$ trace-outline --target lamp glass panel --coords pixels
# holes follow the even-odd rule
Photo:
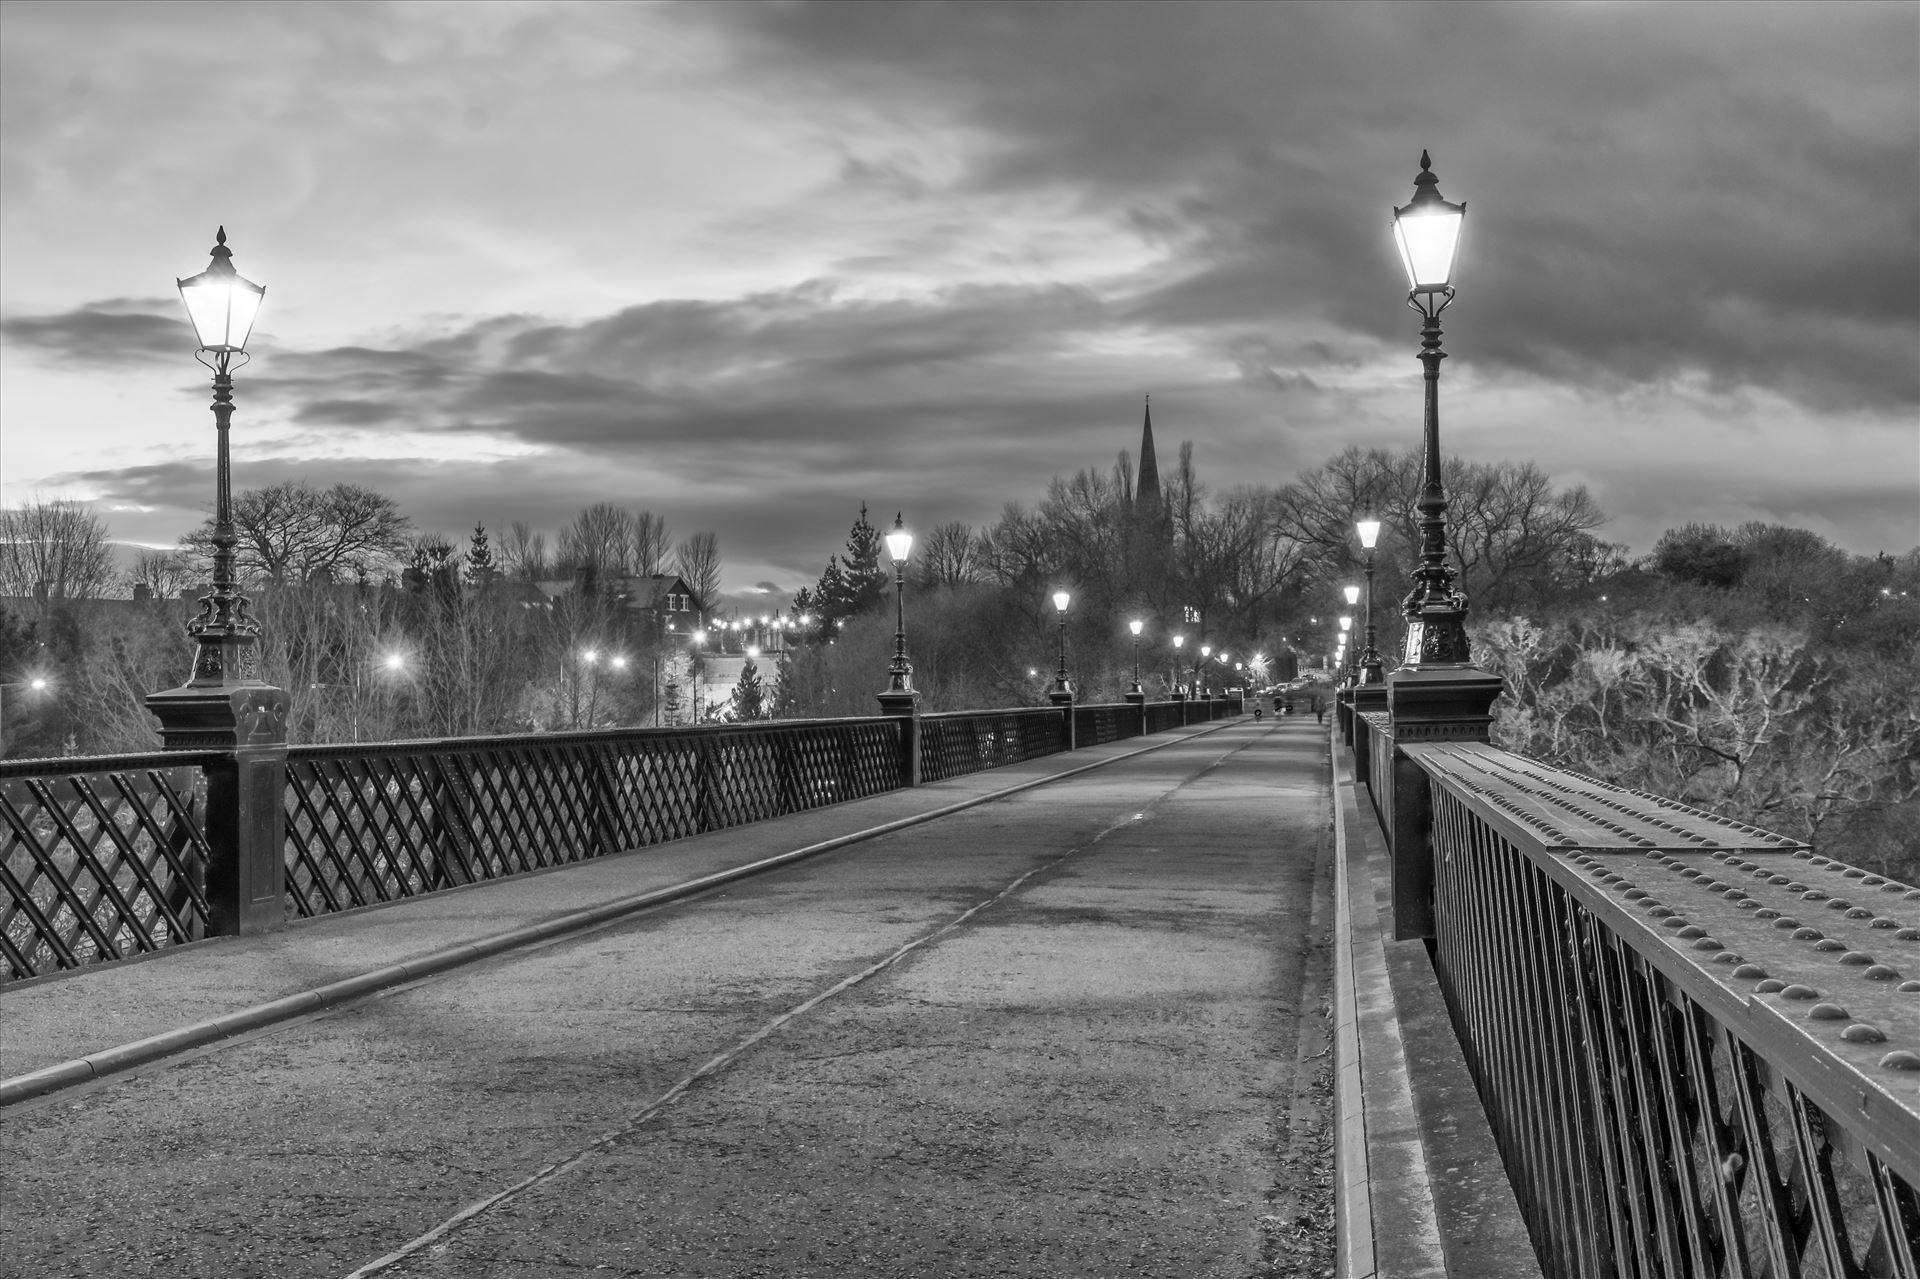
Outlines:
[[[891,557],[895,563],[903,562],[908,558],[913,540],[912,534],[906,530],[897,528],[884,536]]]
[[[1350,606],[1358,603],[1360,592],[1360,588],[1356,585],[1347,585],[1342,588],[1346,601]]]
[[[1395,236],[1412,291],[1443,290],[1450,282],[1465,212],[1443,205],[1396,214],[1394,225]]]
[[[1382,525],[1381,521],[1373,519],[1363,519],[1357,521],[1356,525],[1363,547],[1367,549],[1373,549],[1376,545]]]
[[[1070,593],[1065,591],[1057,591],[1051,596],[1057,610],[1063,613],[1067,611],[1070,603]]]
[[[178,284],[201,348],[218,351],[243,351],[263,298],[264,289],[232,273],[208,271]]]

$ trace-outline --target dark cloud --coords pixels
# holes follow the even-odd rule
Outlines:
[[[1743,7],[1737,17],[1716,6],[1310,5],[1004,5],[717,5],[701,12],[731,29],[754,69],[824,97],[848,93],[965,121],[988,138],[961,182],[968,189],[1072,191],[1084,207],[1113,210],[1152,239],[1182,242],[1183,277],[1135,303],[1143,321],[1206,327],[1305,313],[1385,340],[1406,332],[1386,226],[1390,206],[1408,199],[1418,151],[1431,146],[1444,191],[1470,205],[1459,320],[1472,326],[1474,359],[1520,372],[1605,387],[1697,373],[1716,386],[1759,385],[1824,409],[1911,407],[1920,401],[1920,289],[1920,11],[1909,5]]]
[[[0,318],[0,339],[62,361],[106,366],[162,360],[177,361],[194,347],[193,331],[182,316],[179,304],[162,299],[116,299],[89,304],[61,314]]]

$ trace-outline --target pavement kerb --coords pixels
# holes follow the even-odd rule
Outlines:
[[[1229,719],[1191,726],[1132,749],[825,840],[767,858],[448,947],[430,953],[35,1070],[0,1081],[0,1109],[9,1106],[336,1005],[515,948],[549,940],[856,843],[901,830],[1211,733],[1237,721]]]

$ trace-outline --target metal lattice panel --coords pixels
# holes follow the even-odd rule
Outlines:
[[[209,913],[203,882],[210,851],[194,802],[201,758],[176,754],[70,759],[0,767],[0,813],[6,825],[0,840],[0,884],[6,891],[0,906],[0,945],[9,981],[145,952],[205,936]]]
[[[898,786],[900,725],[885,719],[805,722],[710,729],[612,732],[293,749],[289,753],[286,796],[288,894],[298,915],[315,915],[529,871],[879,793]]]
[[[921,721],[922,778],[929,783],[1056,753],[1064,748],[1061,712],[1050,708],[1011,711],[951,713],[924,716]]]
[[[1789,841],[1676,806],[1620,800],[1629,793],[1475,745],[1407,748],[1433,781],[1437,963],[1463,1045],[1542,1260],[1550,1275],[1914,1277],[1920,1139],[1920,979],[1920,891],[1798,849]]]

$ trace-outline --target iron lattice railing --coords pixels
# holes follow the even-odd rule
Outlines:
[[[1920,890],[1814,855],[1788,840],[1477,745],[1403,746],[1432,783],[1436,969],[1543,1266],[1551,1276],[1766,1276],[1770,1279],[1913,1279],[1920,1224],[1920,1098]]]
[[[288,892],[294,912],[305,917],[530,871],[880,793],[900,785],[899,721],[877,718],[669,730],[630,730],[533,736],[392,743],[362,747],[302,747],[289,751],[286,791]]]
[[[1067,748],[1061,711],[1049,708],[927,714],[920,719],[922,781],[934,782],[1057,753]]]
[[[9,980],[38,976],[100,960],[123,958],[205,936],[209,916],[203,877],[210,853],[195,801],[201,766],[220,757],[195,752],[28,761],[0,765],[0,814],[6,825],[0,840],[0,882],[6,893],[0,904],[0,942]]]

